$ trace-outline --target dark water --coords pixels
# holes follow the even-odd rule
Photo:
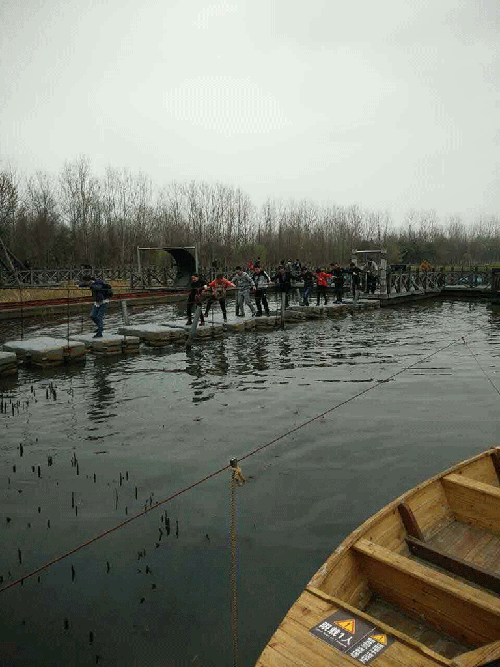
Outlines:
[[[242,667],[253,665],[268,638],[307,582],[343,537],[394,497],[440,470],[498,443],[497,419],[500,397],[490,382],[500,388],[500,317],[484,303],[433,301],[419,306],[354,313],[344,319],[313,322],[270,333],[246,332],[194,347],[190,353],[175,348],[143,349],[140,355],[111,361],[89,358],[84,365],[43,371],[22,369],[17,380],[2,381],[1,390],[8,410],[0,415],[0,572],[4,585],[224,465],[371,386],[377,387],[241,462],[249,481],[238,493],[240,650]],[[91,545],[1,595],[0,645],[5,665],[221,666],[233,664],[230,626],[229,473],[225,472]],[[135,313],[132,321],[163,322],[181,314],[173,305]],[[25,334],[67,332],[67,321],[27,323]],[[0,330],[4,340],[18,337],[19,322]],[[76,317],[69,322],[70,330],[90,329],[87,320]],[[116,315],[108,317],[108,331],[120,321]],[[165,533],[165,509],[170,522],[170,536]],[[415,363],[388,382],[379,382]]]

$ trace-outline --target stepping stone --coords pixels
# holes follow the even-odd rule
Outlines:
[[[242,320],[233,322],[228,321],[225,325],[228,331],[237,332],[241,332],[245,330],[245,322]]]
[[[185,341],[187,337],[187,332],[184,327],[169,327],[151,324],[133,325],[118,328],[118,333],[122,335],[139,337],[142,341],[151,346],[156,347],[168,345],[174,343],[181,343]]]
[[[18,363],[16,354],[13,352],[0,352],[0,377],[3,377],[11,375],[17,374],[18,368]]]
[[[306,317],[305,313],[297,309],[298,310],[287,309],[284,314],[284,318],[286,322],[294,322],[305,321]]]
[[[102,338],[95,338],[93,333],[72,335],[72,339],[82,342],[95,354],[99,356],[114,356],[126,353],[138,352],[140,345],[140,338],[136,336],[126,336],[104,332]]]
[[[46,336],[36,338],[9,342],[4,344],[4,350],[10,352],[14,352],[19,360],[42,367],[62,364],[66,362],[81,360],[85,359],[86,348],[84,343],[75,340],[59,339]]]
[[[257,330],[274,330],[277,326],[276,316],[263,316],[255,318],[256,322],[255,323]]]

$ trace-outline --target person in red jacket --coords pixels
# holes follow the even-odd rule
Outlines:
[[[332,274],[324,272],[319,266],[314,273],[316,279],[317,287],[317,306],[321,305],[320,304],[321,295],[323,294],[325,306],[328,302],[327,292],[328,284],[328,279],[332,277]]]
[[[223,273],[218,273],[214,281],[210,282],[206,291],[211,291],[205,310],[205,317],[207,319],[210,308],[215,301],[219,302],[223,315],[224,322],[227,322],[226,306],[225,302],[226,298],[226,290],[229,288],[234,288],[235,286],[232,282],[223,277]]]

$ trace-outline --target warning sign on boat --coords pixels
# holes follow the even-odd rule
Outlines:
[[[348,612],[339,610],[316,625],[310,631],[314,636],[338,650],[363,664],[368,664],[385,650],[393,643],[394,639],[369,622]]]
[[[345,630],[351,634],[355,634],[356,630],[355,629],[355,619],[348,619],[344,621],[337,621],[336,624],[337,625]]]

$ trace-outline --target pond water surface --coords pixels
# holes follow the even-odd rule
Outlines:
[[[142,347],[139,355],[110,360],[89,357],[84,364],[48,370],[21,368],[17,379],[0,381],[3,409],[0,415],[0,588],[226,465],[233,455],[239,458],[318,415],[326,414],[241,462],[248,481],[237,493],[239,641],[242,667],[250,667],[300,591],[344,536],[393,498],[440,470],[498,443],[497,413],[500,407],[500,317],[487,303],[433,300],[416,306],[355,312],[342,318],[308,322],[269,333],[247,332],[193,346],[192,350]],[[229,529],[230,473],[225,471],[1,594],[0,654],[16,665],[213,666],[232,665]],[[64,321],[31,321],[25,325],[25,336],[91,330],[86,316]],[[183,314],[176,305],[166,305],[133,312],[132,322],[165,322]],[[1,325],[0,342],[19,338],[19,322]],[[109,315],[107,330],[117,329],[119,315]],[[355,399],[333,408],[370,387]]]

